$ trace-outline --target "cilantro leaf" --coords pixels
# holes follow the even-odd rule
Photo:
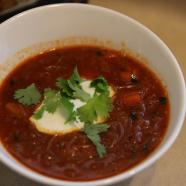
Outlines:
[[[77,68],[76,66],[69,80],[66,80],[61,78],[57,80],[56,84],[60,89],[61,93],[69,97],[77,99],[75,98],[77,98],[85,102],[87,102],[89,98],[90,100],[90,95],[86,92],[84,91],[80,85],[80,84],[82,81],[78,72]]]
[[[81,121],[84,122],[93,123],[93,122],[96,118],[96,112],[94,108],[95,102],[95,98],[91,98],[91,100],[90,98],[86,104],[82,106],[77,109],[77,112]]]
[[[43,114],[44,114],[45,108],[43,105],[40,109],[35,111],[33,115],[34,118],[38,120],[41,118],[42,118]]]
[[[68,98],[64,97],[62,97],[61,102],[61,106],[65,114],[66,119],[67,118],[65,123],[66,123],[76,120],[76,112],[74,110],[74,104],[70,102],[70,100]]]
[[[106,124],[90,124],[86,123],[84,126],[84,127],[83,131],[96,147],[96,149],[98,153],[100,158],[104,157],[106,153],[106,150],[103,144],[101,144],[101,139],[99,135],[100,133],[105,132],[107,131],[110,126]]]
[[[69,87],[73,90],[73,95],[72,96],[73,98],[77,98],[85,102],[87,102],[90,98],[90,94],[89,94],[83,90],[80,86],[81,85],[74,84],[69,80],[68,79],[68,83]]]
[[[87,103],[84,105],[78,108],[77,110],[79,117],[82,122],[86,122],[93,123],[93,122],[98,116],[103,117],[105,118],[109,116],[109,113],[112,109],[112,102],[110,97],[106,93],[104,94],[99,94],[101,95],[95,94],[93,98],[89,99]]]
[[[78,84],[82,81],[78,72],[77,66],[76,66],[73,71],[72,76],[71,74],[70,80],[72,84]]]
[[[50,113],[54,113],[56,110],[60,105],[61,101],[61,97],[60,92],[54,91],[56,90],[49,89],[45,89],[44,96],[44,100],[43,102],[45,110],[49,112]]]
[[[80,84],[82,81],[78,72],[77,67],[75,67],[73,72],[69,80],[67,81],[69,86],[73,91],[73,98],[77,98],[85,102],[86,102],[90,99],[90,95],[81,88]]]
[[[70,97],[73,95],[73,91],[69,86],[67,80],[60,78],[56,80],[58,81],[56,83],[57,87],[59,87],[62,94],[63,94]]]
[[[50,113],[54,113],[58,107],[59,107],[61,102],[61,98],[60,93],[54,90],[50,89],[45,89],[44,93],[44,97],[43,104],[39,109],[35,111],[33,117],[38,120],[42,117],[45,111],[49,112]]]
[[[108,87],[109,87],[107,81],[103,76],[99,76],[98,78],[91,82],[90,87],[94,87],[96,90],[96,92],[103,93],[108,93],[109,92]]]
[[[109,116],[109,112],[113,111],[112,110],[112,99],[110,97],[109,98],[107,94],[101,94],[97,96],[96,95],[96,99],[94,107],[95,110],[97,115],[98,116],[106,118]]]
[[[74,87],[79,86],[80,88],[79,83],[82,81],[80,77],[78,72],[77,67],[75,67],[71,76],[69,80],[66,80],[62,78],[58,78],[56,83],[57,87],[59,87],[63,94],[65,94],[70,97],[72,97],[74,91]],[[71,85],[71,87],[69,86]],[[69,84],[70,82],[70,85]]]
[[[72,121],[74,121],[76,118],[76,112],[72,109],[74,109],[74,104],[70,102],[68,97],[63,96],[62,98],[61,95],[58,91],[57,91],[49,89],[46,89],[44,93],[44,99],[43,104],[40,109],[36,111],[33,116],[36,119],[40,119],[43,115],[44,111],[46,111],[50,113],[54,113],[57,109],[57,108],[61,108],[64,113],[65,117],[67,118],[66,123]]]
[[[24,89],[17,89],[19,90],[15,91],[14,96],[14,100],[15,98],[18,102],[23,104],[24,105],[29,106],[35,104],[37,104],[39,101],[41,97],[41,95],[34,83]]]

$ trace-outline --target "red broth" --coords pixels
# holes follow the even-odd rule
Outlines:
[[[98,47],[88,46],[78,46],[53,50],[30,58],[25,61],[15,68],[6,78],[0,88],[0,139],[5,148],[19,161],[33,170],[47,176],[72,181],[82,181],[95,180],[119,174],[129,169],[142,161],[153,152],[163,139],[168,125],[169,117],[169,102],[166,91],[159,79],[153,72],[136,59],[128,55],[124,55],[118,51]],[[99,158],[95,147],[83,133],[79,132],[71,133],[63,136],[57,135],[47,135],[36,130],[29,120],[36,106],[27,107],[19,104],[13,97],[15,90],[26,87],[34,82],[41,92],[48,87],[55,88],[56,79],[60,77],[69,78],[76,65],[81,76],[88,79],[94,79],[99,76],[103,75],[116,92],[113,98],[114,107],[107,122],[110,126],[109,130],[105,133],[101,133],[101,140],[107,150],[107,155],[103,158]]]

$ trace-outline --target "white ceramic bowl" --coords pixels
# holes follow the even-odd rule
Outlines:
[[[0,160],[15,171],[27,177],[39,182],[51,185],[60,186],[100,186],[114,184],[130,177],[148,167],[161,157],[170,147],[172,145],[179,133],[184,119],[186,107],[186,95],[184,79],[179,66],[174,56],[165,44],[154,34],[148,29],[134,20],[126,16],[111,10],[95,6],[75,4],[66,4],[61,5],[57,4],[33,9],[22,13],[8,20],[0,25],[0,64],[18,51],[34,44],[73,36],[84,37],[84,36],[97,38],[104,41],[111,41],[119,48],[120,46],[121,48],[123,41],[128,48],[144,57],[148,60],[148,64],[154,71],[158,73],[160,77],[166,86],[168,91],[171,105],[171,115],[169,127],[165,137],[161,144],[146,160],[129,170],[118,175],[96,181],[84,182],[70,182],[47,177],[42,175],[27,168],[18,162],[12,157],[0,145]]]

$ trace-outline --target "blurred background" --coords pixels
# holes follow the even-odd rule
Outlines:
[[[0,0],[0,23],[13,15],[30,8],[47,4],[56,3],[74,2],[83,3],[87,3],[101,6],[116,10],[135,19],[145,25],[160,37],[168,46],[176,57],[180,65],[185,77],[186,77],[186,0],[88,0],[90,1],[84,0]],[[117,186],[186,186],[186,122],[185,123],[177,140],[170,150],[153,166],[149,169],[146,170],[123,183],[122,183]],[[42,186],[39,184],[31,181],[16,174],[0,163],[0,186]]]

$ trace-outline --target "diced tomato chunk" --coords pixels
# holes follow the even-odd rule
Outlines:
[[[127,82],[126,83],[131,81],[131,73],[127,72],[122,72],[121,71],[120,76],[123,82]]]
[[[8,110],[14,115],[18,118],[23,118],[27,116],[27,114],[22,105],[16,103],[10,102],[6,104],[6,109]]]
[[[140,93],[138,92],[131,92],[131,93],[124,95],[123,100],[123,101],[125,105],[130,107],[137,106],[141,103],[142,100],[141,99]]]

